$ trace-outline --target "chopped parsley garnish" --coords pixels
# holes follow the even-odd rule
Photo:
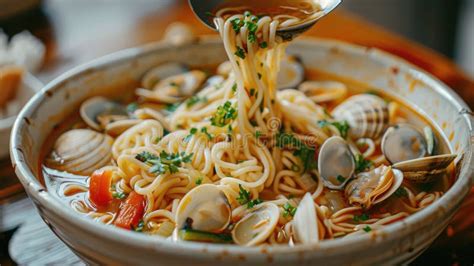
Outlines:
[[[259,81],[262,77],[262,74],[261,73],[257,73]]]
[[[283,207],[283,217],[287,217],[289,216],[293,217],[295,214],[297,209],[298,208],[291,205],[291,204],[287,202]]]
[[[211,139],[212,141],[213,137],[207,130],[207,127],[203,127],[202,129],[201,127],[201,133],[203,133],[207,136],[210,141]]]
[[[217,112],[215,114],[211,119],[211,123],[213,126],[224,127],[237,117],[237,110],[233,107],[231,102],[229,101],[228,101],[223,104],[225,105],[220,106],[217,108]]]
[[[408,197],[408,193],[404,187],[399,187],[394,193],[395,196],[399,198],[406,197]]]
[[[190,141],[189,140],[193,137],[192,136],[197,133],[198,130],[195,128],[191,128],[190,130],[190,134],[189,134],[182,140],[186,143]]]
[[[340,121],[329,122],[326,120],[320,120],[322,121],[318,121],[318,123],[321,128],[325,127],[330,124],[337,128],[340,133],[341,137],[346,138],[347,138],[350,127],[347,121]]]
[[[237,50],[234,54],[242,59],[245,59],[246,55],[245,57],[245,50],[242,48],[238,46],[237,45]]]
[[[251,21],[246,21],[245,24],[247,26],[248,32],[248,39],[251,43],[255,43],[257,40],[256,32],[258,28],[258,25],[255,23]],[[257,20],[258,22],[258,17]]]
[[[236,19],[231,20],[231,23],[233,28],[236,33],[239,33],[242,26],[243,28],[244,24],[244,21],[238,18],[234,18]]]
[[[361,222],[366,221],[370,219],[370,216],[368,214],[364,213],[360,215],[354,215],[353,220],[353,221],[358,223]]]
[[[258,140],[259,138],[262,134],[261,132],[257,130],[255,133],[255,136]]]
[[[171,113],[175,111],[177,111],[175,110],[179,107],[180,103],[175,103],[173,104],[169,104],[165,107],[166,111],[171,112]]]
[[[346,177],[345,179],[342,175],[338,175],[336,178],[340,183],[344,183],[346,179]]]
[[[372,231],[372,228],[369,226],[365,226],[363,229],[364,231],[368,233],[368,232]]]
[[[157,144],[161,141],[162,137],[157,137],[155,140],[155,144]]]
[[[206,97],[193,96],[188,99],[187,99],[185,103],[186,103],[186,107],[191,107],[196,104],[200,102],[207,102],[207,97]]]
[[[247,208],[252,208],[257,205],[263,202],[261,199],[257,199],[251,200],[251,196],[249,191],[245,190],[242,185],[239,184],[239,196],[235,199],[242,205],[247,205]]]
[[[276,146],[280,148],[291,148],[295,149],[294,155],[299,157],[302,162],[304,167],[304,171],[308,171],[317,168],[317,161],[315,158],[316,150],[313,148],[306,145],[296,138],[294,135],[286,133],[279,133],[277,136]]]
[[[138,108],[139,107],[138,103],[134,102],[135,103],[131,103],[127,105],[126,109],[129,114],[133,114]]]
[[[373,163],[371,162],[373,161],[367,160],[365,159],[362,154],[357,154],[355,157],[356,170],[355,168],[356,173],[362,172],[367,169],[371,167]]]
[[[260,48],[264,49],[268,47],[268,43],[264,41],[265,42],[261,42],[259,46],[260,46]]]
[[[169,85],[169,86],[178,87],[180,86],[178,84],[174,82],[170,82]]]
[[[202,176],[201,178],[200,176],[195,182],[196,185],[201,185],[203,180]]]
[[[126,198],[127,195],[125,193],[121,192],[113,192],[112,194],[113,198],[119,199],[123,199]]]
[[[163,174],[167,172],[172,174],[178,172],[183,163],[187,163],[191,162],[191,157],[192,159],[193,154],[186,155],[185,152],[178,153],[172,154],[174,153],[167,153],[166,151],[162,151],[159,156],[157,156],[148,152],[144,151],[144,152],[137,154],[135,158],[138,160],[148,164],[152,167],[149,170],[150,173],[159,174]]]
[[[135,227],[132,226],[133,231],[138,232],[143,232],[144,226],[145,225],[143,220],[140,220],[137,226]]]
[[[299,172],[300,171],[300,167],[298,165],[294,164],[291,166],[291,170],[295,172]]]
[[[232,87],[232,90],[235,94],[237,90],[237,85],[235,82]]]
[[[249,93],[251,97],[255,95],[255,89],[253,88],[251,88],[249,92]]]

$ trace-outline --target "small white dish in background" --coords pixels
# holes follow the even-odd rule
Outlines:
[[[27,72],[23,74],[22,80],[17,91],[14,99],[7,103],[7,109],[8,114],[1,114],[5,111],[0,111],[0,159],[8,158],[9,151],[9,147],[10,133],[18,113],[22,108],[36,92],[40,91],[43,86],[41,82],[32,75]]]

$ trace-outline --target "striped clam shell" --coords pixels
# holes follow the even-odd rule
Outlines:
[[[389,120],[388,107],[385,101],[381,98],[375,95],[367,94],[359,94],[351,97],[339,105],[333,110],[332,115],[335,119],[341,121],[346,120],[350,126],[350,130],[349,133],[352,138],[379,138],[388,125]]]
[[[56,141],[52,151],[46,160],[46,165],[51,168],[61,171],[63,171],[78,175],[88,176],[94,171],[111,163],[112,156],[111,149],[114,140],[109,136],[89,129],[73,129],[62,134]]]

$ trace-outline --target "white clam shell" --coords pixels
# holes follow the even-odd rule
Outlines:
[[[110,164],[112,158],[111,151],[113,140],[110,136],[87,129],[75,129],[63,133],[56,141],[54,145],[53,150],[47,159],[45,164],[54,169],[67,172],[78,175],[86,176],[90,175],[94,171],[106,165]]]
[[[192,229],[197,230],[217,233],[226,229],[230,222],[231,216],[231,208],[227,198],[222,190],[215,185],[211,184],[204,184],[196,187],[185,195],[178,206],[176,214],[176,224],[178,229],[183,229],[188,219],[192,219]]]
[[[381,165],[381,166],[372,170],[367,172],[359,173],[354,180],[353,180],[346,186],[345,191],[346,196],[351,204],[356,204],[363,205],[366,209],[385,200],[389,197],[399,188],[403,181],[404,177],[402,172],[389,166]]]
[[[392,167],[401,171],[402,171],[406,179],[414,182],[421,183],[425,183],[433,181],[436,177],[445,172],[447,168],[454,160],[458,156],[455,154],[441,154],[443,155],[438,155],[420,158],[415,159],[401,162],[394,164]]]
[[[339,105],[333,110],[332,115],[336,120],[343,121],[343,120],[347,121],[350,126],[349,135],[354,138],[378,138],[384,131],[388,125],[389,120],[388,107],[385,101],[381,98],[375,95],[367,94],[359,94],[349,98]]]
[[[90,127],[94,129],[99,131],[103,129],[99,122],[97,118],[102,115],[108,115],[122,117],[127,118],[128,114],[125,107],[104,97],[94,97],[85,101],[81,104],[80,111],[80,115],[84,122]]]
[[[295,88],[304,81],[304,68],[302,64],[295,58],[290,56],[283,59],[280,64],[280,69],[278,73],[277,82],[277,89],[281,89]]]
[[[313,199],[310,193],[306,193],[305,195],[299,204],[296,211],[292,222],[293,224],[293,232],[297,242],[305,244],[311,243],[315,243],[319,242],[319,234],[318,219]]]
[[[325,186],[331,189],[342,189],[354,172],[355,166],[354,157],[349,146],[345,140],[338,136],[333,136],[324,142],[320,149],[318,157],[318,167],[321,178]],[[337,177],[342,176],[344,180],[342,183]]]
[[[160,81],[169,77],[187,72],[188,68],[182,64],[172,62],[174,63],[166,63],[153,68],[146,73],[142,79],[142,86],[147,89],[152,89]]]
[[[235,243],[242,246],[254,246],[263,242],[268,238],[273,231],[277,224],[280,216],[280,210],[275,204],[271,203],[262,203],[256,207],[253,211],[244,216],[234,227],[232,231],[232,236]]]
[[[381,144],[382,151],[387,161],[393,164],[400,162],[424,157],[427,153],[427,143],[424,136],[413,126],[408,124],[397,124],[399,125],[392,126],[387,129],[383,136]]]
[[[152,89],[143,89],[141,88],[136,90],[136,94],[141,97],[145,99],[150,101],[162,103],[171,104],[181,101],[185,98],[193,95],[200,87],[203,83],[206,77],[205,72],[198,70],[193,70],[188,72],[176,75],[160,80],[157,84],[153,85]],[[150,86],[151,82],[145,80],[143,84],[149,84],[146,86]]]

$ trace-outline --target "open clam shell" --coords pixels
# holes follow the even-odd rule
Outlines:
[[[340,82],[332,81],[305,81],[299,85],[298,89],[303,92],[312,100],[316,103],[330,102],[339,100],[346,96],[348,92],[346,85]]]
[[[152,89],[160,81],[172,76],[181,74],[189,71],[188,67],[180,63],[171,62],[173,63],[166,63],[153,68],[146,73],[142,79],[142,86],[147,89]]]
[[[315,204],[312,197],[310,193],[306,193],[301,201],[298,206],[293,219],[293,231],[295,238],[297,242],[305,244],[310,243],[315,243],[319,242],[320,238],[318,219],[317,214],[315,208]]]
[[[325,186],[331,189],[336,189],[338,190],[343,189],[348,180],[352,177],[355,169],[355,163],[353,154],[349,146],[345,140],[338,136],[333,136],[325,141],[321,147],[318,157],[318,167],[321,179],[322,179]]]
[[[230,222],[231,218],[231,208],[227,198],[222,190],[215,185],[209,184],[204,184],[196,187],[185,195],[178,206],[176,214],[176,224],[178,229],[182,229],[186,226],[190,226],[195,230],[217,233],[221,232],[226,229]]]
[[[108,124],[118,120],[127,119],[129,115],[127,111],[125,106],[122,105],[103,97],[93,97],[83,102],[80,108],[80,115],[84,122],[90,127],[94,129],[99,131],[103,130],[106,126]]]
[[[399,124],[389,127],[386,131],[383,136],[381,145],[382,151],[387,161],[393,164],[404,161],[411,160],[424,157],[427,153],[427,142],[424,136],[414,126],[407,124]]]
[[[205,72],[198,70],[193,70],[191,71],[171,76],[167,78],[163,79],[159,81],[154,85],[152,85],[152,89],[143,89],[141,88],[136,90],[136,94],[141,97],[145,99],[150,101],[162,103],[171,104],[181,101],[187,97],[191,96],[198,90],[205,80],[206,76]],[[150,81],[144,81],[144,84],[150,85],[153,83]]]
[[[420,158],[401,162],[394,164],[392,167],[401,171],[402,171],[406,179],[418,183],[425,183],[433,181],[436,177],[446,172],[447,167],[452,163],[457,156],[456,154],[445,154],[441,155],[438,155]]]
[[[304,68],[303,66],[296,57],[288,56],[281,61],[277,79],[277,88],[282,89],[295,88],[303,82],[304,78]]]
[[[359,94],[349,98],[339,105],[333,110],[332,115],[336,120],[343,121],[347,121],[350,126],[349,135],[354,138],[378,138],[384,131],[388,125],[389,119],[388,107],[386,102],[381,98],[375,95],[367,94]]]
[[[111,151],[113,140],[110,136],[87,129],[75,129],[63,133],[56,141],[52,151],[46,160],[47,166],[54,169],[78,175],[86,176],[90,175],[94,171],[106,165],[110,164],[112,158]]]
[[[235,243],[242,246],[254,246],[266,240],[270,235],[273,231],[276,226],[280,216],[280,210],[275,204],[271,203],[262,203],[251,212],[244,216],[234,227],[232,231],[232,237]]]
[[[358,174],[355,179],[348,183],[345,189],[346,196],[350,204],[360,205],[368,208],[383,201],[389,197],[399,188],[403,181],[404,176],[402,172],[389,166],[382,165],[368,172],[363,172]]]

